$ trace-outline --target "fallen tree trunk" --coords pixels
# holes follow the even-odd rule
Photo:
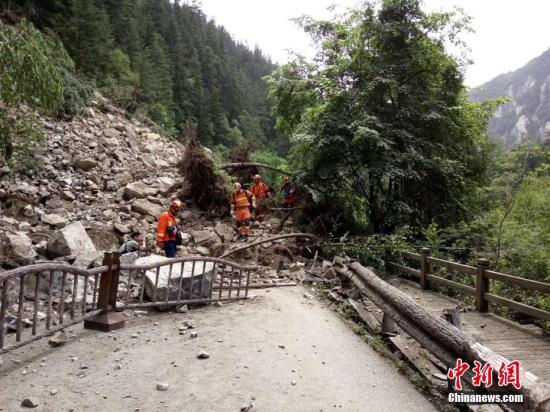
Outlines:
[[[493,352],[441,318],[434,316],[403,292],[380,279],[374,272],[356,262],[349,263],[340,261],[338,266],[333,267],[336,272],[352,281],[364,294],[389,316],[404,330],[438,358],[448,367],[453,367],[458,357],[471,364],[475,360],[492,365],[495,375],[499,369],[502,362],[508,360]],[[538,377],[522,369],[521,374],[522,387],[519,392],[524,394],[525,404],[509,404],[510,408],[523,410],[538,411],[550,411],[550,385],[540,381]],[[487,390],[502,390],[505,388],[498,387]],[[515,388],[509,389],[517,393]]]
[[[284,170],[267,164],[250,162],[240,162],[238,163],[230,163],[224,164],[220,167],[225,170],[228,169],[234,169],[239,168],[254,167],[263,168],[275,171],[283,174],[290,175],[292,174]]]
[[[229,251],[225,252],[220,258],[224,258],[230,255],[255,246],[265,243],[273,242],[278,240],[290,238],[309,238],[314,240],[318,240],[318,237],[314,235],[306,233],[290,233],[292,234],[287,234],[273,237],[262,240],[257,241]]]

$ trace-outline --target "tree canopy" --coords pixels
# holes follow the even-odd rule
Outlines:
[[[487,163],[484,159],[490,149],[484,129],[495,105],[488,103],[477,105],[467,101],[463,79],[464,60],[450,54],[445,46],[450,43],[460,46],[459,33],[468,29],[468,19],[458,12],[442,13],[426,13],[421,9],[419,0],[385,0],[377,2],[365,2],[360,8],[331,21],[316,21],[310,18],[300,18],[299,23],[317,45],[317,55],[312,63],[301,57],[281,67],[268,80],[275,103],[277,126],[294,138],[290,159],[300,181],[307,186],[316,201],[332,211],[343,228],[353,231],[389,232],[399,226],[425,224],[431,221],[451,222],[467,214],[472,186],[484,178]]]

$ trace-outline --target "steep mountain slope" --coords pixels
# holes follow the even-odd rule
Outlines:
[[[510,146],[516,142],[531,138],[541,141],[548,139],[550,135],[550,49],[516,71],[503,74],[471,91],[470,98],[474,100],[507,96],[511,99],[511,103],[500,107],[490,121],[489,134],[503,139],[506,146]]]

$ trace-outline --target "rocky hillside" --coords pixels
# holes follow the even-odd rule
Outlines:
[[[46,134],[45,144],[36,150],[33,164],[27,165],[25,174],[12,172],[7,166],[0,168],[0,258],[3,268],[30,263],[42,257],[73,261],[77,254],[88,254],[82,266],[88,266],[105,250],[111,250],[119,245],[124,235],[135,229],[143,231],[152,239],[158,214],[166,207],[170,198],[177,195],[181,181],[174,166],[183,154],[184,147],[180,143],[162,137],[146,125],[136,120],[129,120],[99,95],[95,100],[85,116],[68,122],[55,119],[42,119]]]
[[[469,96],[474,100],[507,96],[511,99],[511,103],[500,107],[490,121],[489,134],[502,139],[507,147],[516,142],[531,138],[541,141],[548,139],[550,135],[550,48],[540,56],[532,60],[525,66],[513,72],[503,74],[473,90]]]

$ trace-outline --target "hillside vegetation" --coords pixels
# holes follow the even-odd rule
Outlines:
[[[218,145],[230,147],[252,140],[275,149],[285,147],[274,127],[274,122],[270,114],[270,104],[266,98],[267,87],[261,79],[276,67],[257,49],[251,50],[246,46],[235,42],[227,32],[206,17],[198,7],[165,0],[152,1],[140,0],[15,0],[1,3],[0,10],[7,20],[27,18],[53,41],[60,40],[77,68],[64,83],[66,107],[64,111],[71,115],[77,112],[85,96],[79,85],[75,83],[77,77],[79,83],[97,87],[104,95],[131,112],[144,112],[171,134],[181,133],[185,119],[194,122],[202,143],[212,147]]]

